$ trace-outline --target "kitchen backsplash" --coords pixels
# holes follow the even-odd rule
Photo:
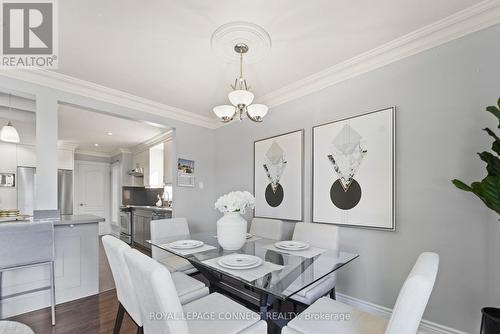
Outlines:
[[[158,201],[157,196],[159,193],[160,197],[163,193],[163,188],[147,188],[141,187],[123,186],[122,189],[122,201],[123,205],[149,205],[153,206]]]

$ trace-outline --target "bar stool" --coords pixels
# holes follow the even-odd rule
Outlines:
[[[18,223],[4,223],[0,224],[0,305],[1,308],[1,301],[7,299],[22,295],[46,290],[50,290],[51,302],[51,309],[52,325],[55,325],[55,289],[54,266],[55,255],[54,244],[54,227],[53,222],[37,222],[31,223],[22,222]],[[26,291],[18,292],[7,295],[2,295],[1,289],[3,272],[36,266],[48,266],[50,273],[50,285]],[[0,318],[2,318],[2,310],[0,307]]]

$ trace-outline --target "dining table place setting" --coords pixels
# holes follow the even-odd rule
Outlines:
[[[264,260],[256,256],[244,254],[231,254],[203,261],[204,264],[219,271],[224,272],[250,282],[258,279],[272,272],[280,270],[284,268],[284,266],[278,265]]]
[[[191,254],[203,252],[215,249],[216,247],[206,244],[202,241],[198,240],[192,240],[179,240],[175,241],[165,244],[161,245],[161,248],[167,249],[171,251],[180,255],[186,256]]]
[[[277,252],[282,253],[298,256],[306,258],[313,258],[327,251],[326,249],[311,246],[306,242],[290,240],[280,241],[274,243],[263,246],[263,248]]]

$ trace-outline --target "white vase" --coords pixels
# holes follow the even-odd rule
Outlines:
[[[238,250],[244,245],[246,241],[247,225],[247,221],[237,212],[229,212],[224,214],[224,216],[217,221],[217,233],[218,243],[226,250]]]

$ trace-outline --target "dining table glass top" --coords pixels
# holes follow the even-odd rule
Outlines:
[[[307,249],[298,251],[282,250],[274,246],[277,240],[267,239],[256,236],[249,237],[243,247],[235,251],[224,250],[217,242],[216,232],[204,232],[147,240],[152,245],[153,257],[161,261],[162,257],[177,255],[187,260],[202,272],[209,272],[220,277],[225,276],[236,280],[246,285],[284,300],[298,293],[307,287],[327,277],[335,274],[335,272],[358,257],[359,255],[339,250],[323,249],[311,246]],[[239,270],[228,269],[218,265],[220,258],[232,254],[240,254],[256,256],[262,260],[262,264],[255,268]],[[193,249],[173,249],[171,243],[181,240],[195,240],[202,241],[204,245]]]

